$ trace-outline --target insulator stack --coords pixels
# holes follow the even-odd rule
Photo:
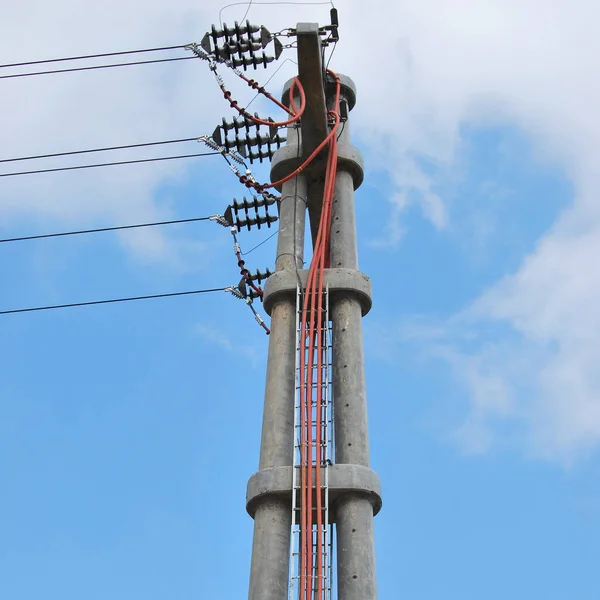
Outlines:
[[[229,150],[235,149],[252,163],[258,160],[262,163],[265,160],[271,160],[276,150],[280,148],[286,141],[286,137],[279,134],[277,127],[271,127],[268,135],[263,135],[259,133],[261,125],[253,122],[250,118],[243,118],[228,122],[224,119],[220,125],[215,128],[212,138],[215,143]],[[234,132],[234,138],[232,139],[227,136],[229,132]],[[254,136],[250,135],[252,128],[257,132]],[[246,132],[246,135],[240,135],[240,131]],[[256,153],[251,150],[256,147],[258,150]]]
[[[231,29],[224,24],[223,29],[217,30],[213,24],[210,32],[206,33],[201,43],[202,49],[208,54],[221,61],[227,61],[235,68],[242,67],[246,71],[251,65],[255,70],[261,65],[266,68],[268,64],[280,57],[284,47],[279,40],[273,37],[265,27],[252,25],[247,20],[245,25],[240,25],[236,22]],[[264,50],[272,41],[274,44],[275,56],[268,56],[263,52],[259,53],[260,50]]]
[[[277,199],[272,196],[268,195],[260,197],[254,197],[249,201],[245,196],[242,202],[234,198],[233,204],[227,207],[224,217],[231,226],[237,228],[238,232],[245,227],[250,231],[255,225],[259,230],[263,224],[269,227],[278,220],[278,216],[269,214],[269,207],[276,203]],[[259,213],[259,208],[264,208],[264,216]],[[254,211],[252,215],[250,211]]]
[[[272,223],[275,223],[278,219],[278,217],[274,215],[268,215],[264,216],[250,217],[243,219],[235,219],[235,225],[239,231],[246,226],[249,232],[253,226],[257,226],[258,229],[261,229],[261,225],[266,225],[270,228]]]
[[[267,267],[264,272],[259,270],[258,270],[253,274],[250,275],[250,280],[259,284],[257,285],[262,285],[263,281],[266,281],[272,274],[271,270]]]

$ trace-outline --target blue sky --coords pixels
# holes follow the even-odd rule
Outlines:
[[[565,7],[461,0],[450,11],[444,2],[373,3],[372,28],[384,14],[401,24],[382,40],[378,61],[354,43],[365,22],[357,0],[339,1],[342,39],[331,65],[358,81],[359,97],[353,116],[353,141],[364,152],[368,175],[356,198],[361,269],[373,279],[375,304],[364,324],[373,468],[382,476],[385,506],[376,520],[379,598],[468,600],[542,597],[548,600],[596,600],[600,594],[596,563],[600,550],[600,384],[596,372],[600,285],[593,261],[600,242],[595,161],[600,135],[593,117],[598,93],[589,75],[598,65],[593,21],[598,9],[584,1]],[[244,304],[225,293],[0,317],[0,516],[0,596],[12,600],[101,600],[227,599],[246,597],[253,525],[244,508],[246,479],[257,469],[267,339]],[[0,82],[0,157],[208,134],[227,111],[205,65],[189,61],[170,65]],[[150,232],[113,233],[0,245],[1,309],[232,285],[239,279],[228,231],[204,221]],[[0,237],[214,214],[243,193],[222,160],[204,160],[0,179]],[[219,2],[148,2],[143,14],[133,0],[84,8],[70,0],[60,0],[51,7],[31,1],[1,10],[0,63],[197,41],[218,17]],[[327,7],[256,7],[250,17],[277,30],[301,20],[327,20]],[[250,268],[273,267],[274,238],[248,257]],[[263,231],[239,236],[245,250],[269,235]],[[271,83],[274,94],[294,69],[289,62]],[[243,15],[238,5],[223,14],[230,22]]]

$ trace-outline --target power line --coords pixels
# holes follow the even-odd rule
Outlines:
[[[128,149],[154,146],[189,142],[198,140],[197,136],[192,138],[186,138],[171,140],[135,144],[82,150],[63,152],[50,154],[29,156],[5,159],[0,159],[0,163],[4,163],[29,160],[67,156],[90,153]]]
[[[41,75],[53,74],[71,72],[91,70],[128,66],[149,64],[170,62],[196,59],[196,56],[186,56],[184,57],[180,57],[164,59],[160,59],[145,61],[140,61],[102,65],[83,67],[79,67],[36,72],[5,75],[0,76],[0,79],[20,78]]]
[[[227,288],[223,288],[217,288],[198,290],[161,294],[121,298],[68,304],[43,306],[38,307],[14,309],[10,310],[0,311],[0,315],[21,313],[50,310],[68,308],[125,302],[152,299],[177,297],[182,296],[202,294],[225,291]]]
[[[134,164],[190,158],[221,155],[219,152],[207,152],[205,153],[200,153],[184,155],[133,160],[113,162],[96,164],[65,167],[9,173],[1,173],[0,177],[5,177],[25,175],[54,172],[93,168],[110,166]]]
[[[33,61],[8,64],[0,65],[0,68],[8,68],[60,62],[98,58],[144,53],[160,51],[165,51],[185,48],[185,45],[176,45],[174,46],[161,47],[142,49],[96,54],[86,55],[71,57],[48,59]]]
[[[0,239],[0,243],[4,243],[42,239],[77,235],[130,229],[169,225],[174,224],[180,224],[210,220],[210,216],[205,217],[193,218],[165,221],[158,222],[119,226],[82,230],[28,236]]]

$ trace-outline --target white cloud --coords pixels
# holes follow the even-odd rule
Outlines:
[[[445,228],[452,216],[437,179],[456,162],[462,124],[507,122],[521,128],[533,141],[540,160],[553,161],[573,179],[578,197],[514,275],[492,288],[468,313],[479,322],[500,321],[514,332],[497,341],[495,352],[483,352],[462,369],[472,391],[481,445],[487,440],[482,428],[493,418],[512,416],[530,423],[534,448],[551,456],[571,454],[594,446],[600,439],[600,386],[593,359],[599,355],[600,276],[593,262],[600,249],[599,157],[600,123],[595,114],[600,101],[600,42],[595,25],[600,17],[600,4],[587,0],[547,3],[540,0],[371,1],[366,15],[363,0],[339,0],[342,42],[335,54],[334,67],[354,77],[359,89],[359,104],[352,122],[371,160],[378,158],[397,189],[391,197],[395,216],[388,241],[397,242],[402,232],[401,208],[417,202],[436,228]],[[2,81],[0,99],[0,146],[4,156],[179,137],[211,130],[216,116],[224,114],[222,101],[204,66],[191,61],[167,67],[151,67]],[[64,0],[48,3],[25,0],[3,6],[0,22],[0,54],[5,62],[199,40],[210,23],[216,21],[221,2],[157,1],[110,0],[94,4]],[[198,164],[167,163],[60,176],[0,180],[0,214],[5,222],[9,217],[49,217],[63,221],[165,216],[169,209],[157,201],[156,192],[164,182],[184,179]],[[254,5],[251,19],[281,29],[301,19],[326,21],[328,7],[269,7]],[[501,411],[486,404],[488,398],[507,393],[517,398]],[[141,253],[160,254],[162,240],[144,238],[137,249]],[[242,16],[244,7],[232,7],[223,14],[228,23]],[[534,398],[523,403],[521,390],[535,390]],[[286,68],[273,82],[274,90],[291,71]],[[424,157],[432,167],[426,171],[419,167]]]
[[[246,340],[233,341],[224,331],[215,327],[206,324],[198,323],[194,329],[195,333],[202,337],[210,346],[240,357],[246,361],[250,361],[252,368],[258,368],[258,357],[260,353],[256,347],[248,344]]]

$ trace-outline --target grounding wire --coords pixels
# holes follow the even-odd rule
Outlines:
[[[130,297],[102,300],[65,304],[16,309],[0,311],[0,315],[42,311],[87,306],[136,301],[141,300],[176,297],[225,291],[226,287],[179,292],[142,296]]]
[[[4,243],[43,239],[79,235],[130,229],[150,227],[205,221],[210,220],[211,216],[203,217],[183,219],[158,222],[109,227],[92,229],[63,232],[26,236],[11,238],[0,239],[0,243]]]
[[[243,23],[246,19],[252,6],[253,2],[253,0],[249,0],[248,5],[245,12],[243,17],[241,21]]]
[[[197,137],[187,138],[171,140],[152,142],[100,148],[72,151],[41,155],[36,155],[5,159],[0,159],[0,163],[5,163],[29,160],[50,158],[67,156],[91,153],[146,147],[197,141]]]
[[[253,248],[246,252],[241,252],[241,255],[246,256],[248,255],[266,243],[271,239],[277,234],[279,230],[278,229],[275,231],[264,240],[257,245],[253,247]]]
[[[170,160],[183,159],[196,157],[217,156],[222,154],[218,152],[209,152],[205,153],[200,153],[184,155],[143,159],[130,160],[96,164],[54,168],[10,173],[0,173],[0,177],[5,177],[27,175],[54,172],[93,168],[110,166],[136,164]]]
[[[294,1],[286,1],[264,2],[256,2],[253,0],[248,0],[244,2],[239,2],[228,4],[221,8],[219,12],[219,21],[221,28],[223,25],[222,16],[222,12],[227,9],[235,6],[252,5],[273,5],[271,6],[280,5],[329,5],[334,7],[333,1],[310,2]]]
[[[183,57],[179,57],[163,59],[159,59],[144,61],[140,61],[102,65],[79,67],[64,69],[60,69],[45,71],[39,71],[35,72],[6,75],[1,75],[0,79],[6,79],[28,77],[32,76],[54,74],[70,72],[93,70],[118,67],[139,65],[161,63],[172,62],[186,60],[191,60],[197,58],[196,56],[187,56]]]

